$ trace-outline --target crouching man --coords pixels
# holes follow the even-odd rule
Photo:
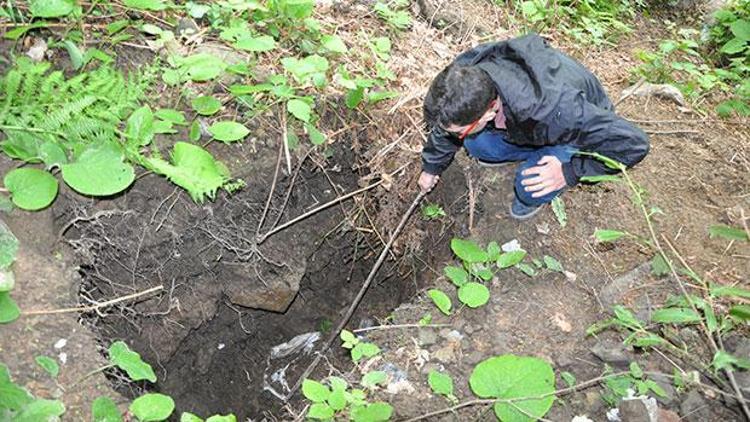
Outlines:
[[[643,131],[614,113],[614,108],[599,80],[581,64],[550,46],[536,33],[513,39],[481,45],[460,55],[434,79],[424,101],[424,119],[430,134],[422,153],[422,172],[418,182],[422,191],[430,192],[461,146],[483,166],[496,166],[502,163],[519,161],[514,184],[515,196],[510,206],[510,215],[517,219],[528,219],[567,188],[575,186],[582,177],[599,175],[614,172],[601,162],[578,152],[595,152],[616,160],[630,167],[641,161],[649,151],[648,138]]]

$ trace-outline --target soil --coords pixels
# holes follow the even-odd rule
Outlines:
[[[519,32],[504,14],[476,13],[487,4],[466,1],[465,7],[476,20],[455,31],[434,29],[425,13],[394,45],[394,69],[403,98],[366,116],[351,113],[338,117],[340,103],[334,97],[322,119],[323,128],[339,133],[328,150],[293,150],[292,163],[302,163],[298,177],[287,171],[279,152],[273,114],[253,123],[253,139],[240,145],[209,145],[208,149],[248,185],[231,196],[221,192],[215,201],[195,204],[185,192],[159,177],[144,173],[125,194],[103,200],[89,200],[64,189],[51,209],[33,215],[16,210],[2,216],[23,244],[15,269],[19,281],[13,294],[22,309],[59,308],[106,300],[163,285],[164,291],[97,312],[30,317],[0,327],[0,349],[15,378],[42,397],[64,396],[70,420],[87,419],[91,396],[110,395],[122,405],[148,388],[174,396],[178,410],[204,415],[233,412],[240,418],[291,420],[301,414],[306,403],[294,400],[285,408],[279,399],[311,360],[312,349],[302,347],[283,357],[271,358],[271,351],[300,335],[323,338],[345,312],[402,212],[413,198],[418,169],[420,101],[432,76],[458,52],[480,41]],[[473,399],[467,380],[477,362],[507,352],[541,357],[581,381],[602,375],[604,363],[591,352],[600,345],[615,350],[623,337],[614,331],[588,338],[584,332],[592,323],[608,318],[612,304],[623,303],[644,319],[678,288],[670,278],[654,278],[645,267],[653,253],[628,241],[597,245],[592,236],[595,229],[616,229],[646,235],[646,228],[624,184],[578,186],[563,195],[568,222],[562,228],[548,207],[532,220],[520,223],[507,217],[515,168],[483,169],[461,154],[427,199],[443,206],[448,216],[429,222],[414,215],[348,328],[415,323],[429,312],[438,328],[372,330],[365,335],[385,353],[353,368],[344,351],[335,344],[312,378],[335,374],[356,382],[366,371],[380,368],[403,375],[410,387],[395,393],[380,389],[373,394],[394,406],[396,420],[419,416],[452,405],[431,392],[425,377],[435,368],[453,375],[459,401]],[[654,217],[658,229],[697,272],[722,285],[746,285],[750,267],[750,245],[708,238],[707,227],[719,223],[739,225],[742,211],[750,215],[750,132],[746,124],[718,121],[659,99],[627,98],[617,110],[651,133],[652,152],[631,174],[648,191],[648,202],[663,211]],[[454,236],[501,243],[516,239],[533,258],[554,257],[570,272],[566,275],[541,269],[534,278],[508,269],[491,282],[491,302],[479,309],[460,309],[450,317],[442,316],[422,293],[435,285],[455,297],[453,286],[442,277],[442,267],[453,262],[448,242]],[[644,17],[635,32],[613,47],[582,50],[574,46],[555,44],[583,61],[600,77],[614,100],[629,83],[628,69],[636,65],[632,49],[653,46],[662,35],[656,25]],[[124,340],[155,367],[158,384],[132,384],[116,371],[94,371],[105,365],[104,350],[114,340]],[[388,190],[381,186],[354,201],[329,208],[258,243],[256,236],[341,194],[365,185],[404,163],[413,164],[394,176]],[[608,410],[598,386],[560,399],[546,418],[562,422],[582,413],[599,422]],[[671,400],[659,403],[690,420],[740,420],[740,412],[714,397],[691,397],[706,406],[692,417],[685,413],[686,392],[673,392]],[[644,369],[672,373],[673,365],[660,355],[625,349],[626,361],[638,361]],[[57,356],[65,351],[68,357],[55,384],[32,361],[39,354]],[[711,354],[696,330],[674,333],[695,356],[710,362]],[[470,407],[436,420],[495,420],[488,408]],[[148,59],[141,50],[127,57],[118,63],[127,68]],[[262,230],[257,229],[272,187],[273,193]],[[342,18],[357,18],[362,11],[356,7],[343,12]],[[16,164],[0,156],[0,173]],[[52,347],[62,337],[68,340],[62,351]],[[359,29],[350,19],[341,31]],[[727,343],[733,348],[743,341],[739,335]],[[273,182],[279,160],[279,179]]]

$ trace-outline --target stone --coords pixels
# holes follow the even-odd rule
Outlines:
[[[684,421],[689,422],[702,422],[709,421],[711,414],[706,401],[698,391],[692,390],[687,395],[680,405],[680,413],[682,416]]]
[[[464,358],[465,362],[470,365],[475,365],[482,361],[486,357],[485,354],[479,351],[474,351],[470,353]]]
[[[435,344],[437,341],[437,336],[434,329],[424,328],[419,330],[418,337],[418,344],[421,346],[429,346]]]
[[[620,419],[624,422],[658,422],[658,406],[654,398],[643,396],[639,396],[631,399],[623,399],[618,406]]]
[[[614,279],[613,281],[605,285],[599,293],[599,297],[605,308],[609,309],[614,305],[622,302],[623,296],[638,282],[648,277],[651,270],[650,262],[646,262],[633,269],[627,273]]]
[[[663,389],[665,393],[665,398],[659,395],[655,395],[656,400],[660,403],[666,406],[671,405],[674,401],[676,394],[676,392],[671,379],[663,375],[657,374],[649,377]]]
[[[627,366],[631,359],[626,355],[624,346],[621,342],[600,341],[593,346],[590,350],[592,354],[593,354],[603,362],[615,365]]]
[[[660,408],[658,414],[658,422],[679,422],[682,420],[678,414],[673,411],[665,409]]]

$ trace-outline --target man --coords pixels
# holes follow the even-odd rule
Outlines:
[[[527,219],[564,190],[577,184],[582,177],[600,175],[613,171],[594,158],[576,152],[596,152],[616,160],[630,167],[641,161],[649,150],[648,139],[644,132],[614,113],[612,104],[598,79],[578,62],[551,47],[538,35],[531,34],[506,41],[481,45],[460,55],[434,79],[424,102],[424,118],[430,133],[422,154],[422,171],[418,183],[424,192],[430,191],[462,145],[481,165],[494,166],[510,161],[523,161],[516,172],[515,195],[510,207],[511,216],[518,219]]]

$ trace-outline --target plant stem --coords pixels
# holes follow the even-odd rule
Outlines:
[[[65,136],[63,133],[36,128],[30,127],[13,126],[5,125],[0,125],[0,129],[5,130],[13,130],[29,132],[36,133],[42,133],[51,134],[65,138]]]
[[[423,325],[417,324],[402,324],[398,325],[386,325],[376,326],[352,330],[353,333],[365,332],[369,331],[380,330],[396,329],[409,328],[437,328],[450,327],[450,324],[427,324]]]
[[[45,315],[76,312],[86,312],[99,309],[105,307],[121,302],[133,299],[159,291],[163,289],[163,284],[144,291],[124,296],[94,305],[52,310],[23,311],[21,315]]]

